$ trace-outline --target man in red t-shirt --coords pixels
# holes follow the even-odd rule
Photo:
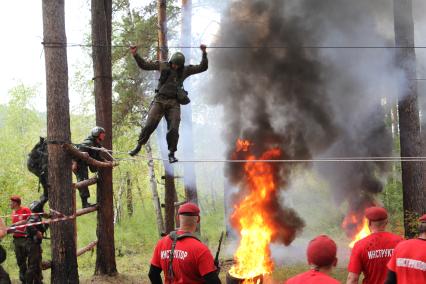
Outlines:
[[[385,284],[414,284],[412,283],[421,284],[426,284],[426,214],[419,219],[420,224],[418,230],[419,234],[418,238],[404,241],[397,245],[393,255],[387,266],[388,268],[388,275]]]
[[[388,215],[386,209],[379,207],[371,207],[366,209],[365,215],[369,222],[370,235],[355,243],[351,255],[348,267],[349,275],[348,273],[347,284],[358,284],[360,273],[364,274],[363,284],[383,284],[386,278],[386,266],[392,255],[395,247],[399,242],[403,240],[400,236],[385,231],[388,221]]]
[[[196,284],[200,283],[215,284],[221,284],[217,271],[213,257],[207,246],[200,242],[193,234],[196,231],[197,225],[200,221],[200,210],[194,203],[187,203],[179,207],[178,213],[180,224],[180,229],[161,239],[156,245],[151,262],[149,276],[151,283],[156,284],[163,283],[161,277],[161,271],[164,271],[165,284]]]
[[[22,283],[25,283],[25,274],[27,270],[27,261],[28,257],[26,243],[27,245],[26,230],[25,226],[24,228],[19,227],[14,230],[13,237],[14,249],[18,266],[19,266],[19,277]],[[26,223],[31,214],[31,210],[29,208],[21,206],[21,198],[17,195],[15,195],[10,197],[10,206],[12,210],[12,227],[22,225]]]
[[[337,247],[335,242],[326,235],[321,235],[310,241],[307,250],[307,255],[308,263],[313,266],[313,269],[295,276],[287,280],[284,284],[338,284],[341,283],[328,275],[332,272],[332,268],[336,266],[337,262],[336,254],[337,252]]]

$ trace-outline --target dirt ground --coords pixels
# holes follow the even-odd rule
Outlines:
[[[127,275],[117,274],[119,275],[113,277],[107,276],[94,276],[88,279],[80,279],[80,284],[90,284],[94,283],[103,284],[114,284],[118,283],[125,284],[148,284],[150,283],[148,279],[141,279],[141,277]]]

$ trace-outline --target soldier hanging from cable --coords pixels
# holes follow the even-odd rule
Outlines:
[[[180,51],[173,54],[169,62],[161,62],[157,61],[153,62],[145,60],[138,55],[136,46],[131,46],[130,50],[139,67],[144,70],[154,70],[161,71],[160,77],[157,89],[155,90],[156,94],[150,108],[145,126],[142,129],[139,137],[137,146],[128,153],[133,157],[141,150],[141,146],[147,143],[150,136],[157,127],[163,116],[165,116],[167,123],[167,141],[169,153],[169,162],[173,163],[178,161],[175,156],[179,137],[180,111],[180,104],[187,105],[190,101],[185,90],[184,91],[183,83],[186,78],[192,75],[206,71],[208,68],[208,61],[205,45],[201,45],[200,48],[202,52],[202,59],[199,65],[185,65],[185,57]]]
[[[83,152],[88,152],[89,156],[97,160],[102,161],[106,160],[101,156],[101,150],[98,150],[103,148],[101,143],[105,137],[105,129],[101,127],[97,126],[91,130],[91,134],[80,144],[78,145],[78,149]],[[88,164],[83,160],[73,161],[72,167],[73,171],[76,175],[78,182],[88,179],[88,167],[92,173],[98,171],[97,167]],[[87,186],[79,188],[79,191],[82,203],[82,207],[85,208],[92,206],[88,201],[90,194],[89,190]],[[100,149],[93,149],[93,147],[98,148]]]

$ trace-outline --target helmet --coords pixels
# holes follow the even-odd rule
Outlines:
[[[30,208],[31,212],[35,213],[39,213],[43,212],[43,205],[45,204],[39,201],[34,201],[29,205],[29,210]]]
[[[173,54],[170,60],[170,63],[175,64],[181,67],[184,66],[185,61],[185,57],[183,53],[179,52],[177,52]]]
[[[105,133],[105,129],[103,127],[95,126],[91,131],[91,136],[96,138],[100,136],[99,135],[102,133]]]

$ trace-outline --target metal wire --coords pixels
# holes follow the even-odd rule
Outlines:
[[[328,158],[306,159],[288,159],[266,160],[256,159],[252,160],[236,159],[238,160],[228,159],[202,159],[180,160],[177,162],[186,163],[260,163],[300,163],[323,162],[426,162],[426,157],[343,157],[341,158],[337,157],[335,158]],[[153,156],[152,160],[163,161],[169,161],[165,159],[154,157]],[[141,155],[136,155],[135,157],[141,158],[147,161],[148,157]]]
[[[426,46],[365,46],[361,45],[355,46],[341,46],[323,45],[325,46],[317,45],[293,46],[281,45],[267,46],[269,45],[260,46],[208,46],[207,49],[297,49],[295,48],[303,49],[426,49]],[[74,47],[100,47],[123,48],[129,48],[131,45],[117,45],[95,44],[74,43],[58,42],[41,42],[42,45],[49,48]],[[170,48],[175,49],[199,49],[199,46],[176,46],[156,47],[150,46],[136,45],[137,48],[150,49],[168,49]]]

